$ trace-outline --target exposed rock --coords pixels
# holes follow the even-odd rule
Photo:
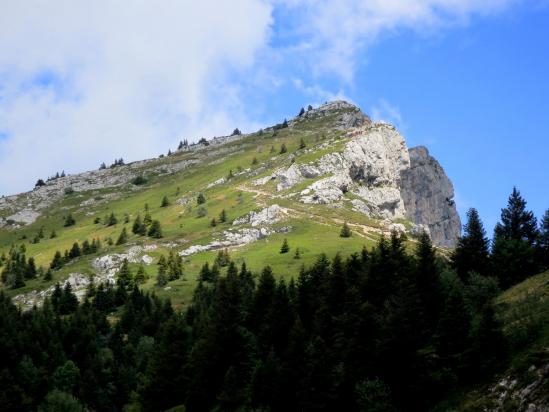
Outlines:
[[[274,204],[257,212],[256,211],[252,211],[246,215],[233,221],[233,225],[239,225],[248,224],[254,227],[264,225],[270,225],[274,223],[278,222],[286,218],[288,213],[287,209],[283,208],[276,204]]]
[[[178,253],[181,256],[187,256],[206,251],[220,249],[229,247],[240,246],[255,242],[261,239],[263,239],[274,233],[287,233],[292,229],[288,227],[279,228],[275,230],[263,227],[259,228],[244,228],[236,230],[228,230],[223,232],[221,240],[215,240],[206,245],[194,245]]]
[[[218,179],[215,181],[208,184],[206,188],[208,189],[224,183],[226,182],[226,180],[223,176],[222,178]]]
[[[454,187],[437,160],[433,158],[425,147],[420,146],[409,150],[411,165],[402,175],[402,188],[401,192],[407,217],[415,223],[426,225],[429,229],[433,243],[439,246],[454,247],[461,231],[461,222],[455,206],[454,197]]]
[[[371,123],[370,118],[366,115],[356,106],[345,101],[338,100],[324,104],[317,108],[306,112],[301,116],[296,117],[289,123],[290,127],[294,124],[304,120],[324,117],[338,113],[338,117],[335,120],[333,126],[335,129],[344,130],[355,127],[359,127]]]

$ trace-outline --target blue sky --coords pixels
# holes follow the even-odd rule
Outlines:
[[[185,137],[191,140],[225,134],[237,126],[248,132],[296,114],[300,107],[342,97],[353,102],[374,118],[394,122],[411,146],[425,144],[453,179],[462,216],[468,207],[477,207],[490,232],[514,184],[519,188],[538,217],[549,207],[549,168],[546,161],[549,151],[549,8],[545,1],[495,0],[339,0],[275,0],[191,1],[141,2],[131,10],[104,0],[93,3],[37,0],[23,4],[9,4],[0,17],[0,193],[8,194],[30,189],[37,178],[50,176],[63,169],[70,173],[81,172],[118,157],[132,160],[159,155]]]

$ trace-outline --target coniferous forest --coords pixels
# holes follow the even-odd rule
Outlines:
[[[369,250],[365,248],[345,258],[320,255],[312,267],[304,267],[287,283],[266,267],[258,274],[252,274],[244,264],[238,268],[228,255],[225,267],[204,265],[191,305],[181,312],[175,312],[170,303],[141,291],[135,283],[91,286],[80,304],[69,287],[58,287],[42,307],[22,313],[4,294],[0,294],[0,409],[8,411],[162,411],[170,409],[192,411],[326,411],[427,411],[456,388],[473,385],[494,373],[509,354],[510,344],[504,337],[491,301],[500,292],[549,266],[549,212],[539,225],[518,191],[514,190],[495,230],[494,242],[489,242],[477,211],[470,209],[464,233],[452,255],[437,252],[425,233],[412,245],[396,232]]]

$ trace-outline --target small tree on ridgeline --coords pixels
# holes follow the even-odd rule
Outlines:
[[[345,222],[340,232],[340,237],[347,238],[351,237],[352,233],[347,223],[348,222]]]
[[[547,210],[541,220],[540,225],[540,233],[539,240],[538,244],[540,253],[540,260],[542,263],[543,269],[549,269],[549,210]]]
[[[304,113],[305,115],[305,109],[302,107],[299,112],[298,115],[300,118]]]

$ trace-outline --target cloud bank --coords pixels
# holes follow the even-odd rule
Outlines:
[[[73,0],[6,2],[0,15],[0,195],[28,189],[38,177],[45,177],[63,169],[73,173],[96,167],[102,161],[108,162],[117,157],[134,160],[165,152],[181,139],[225,134],[237,126],[249,131],[265,119],[253,119],[251,103],[244,97],[252,87],[257,103],[265,92],[274,97],[283,84],[291,85],[300,96],[345,96],[340,82],[351,85],[358,61],[364,58],[364,51],[383,34],[403,29],[426,32],[439,30],[450,25],[466,23],[472,16],[495,13],[511,6],[514,0],[340,0],[336,2],[325,0],[205,0],[198,2],[183,0],[116,2],[101,0],[90,2]],[[316,82],[323,77],[338,79],[336,84]]]

